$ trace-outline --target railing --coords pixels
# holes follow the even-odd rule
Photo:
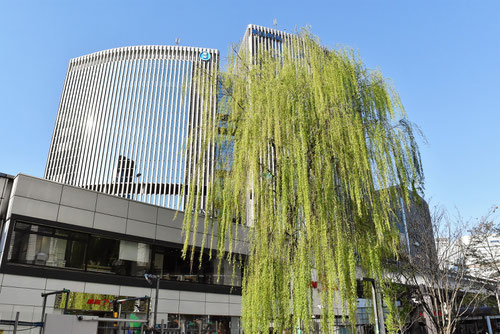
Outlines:
[[[12,333],[16,334],[19,331],[23,331],[31,329],[32,328],[28,328],[18,329],[19,326],[24,327],[30,327],[34,328],[39,327],[43,327],[43,322],[35,322],[19,321],[20,312],[16,312],[16,316],[15,320],[0,320],[0,325],[10,326],[14,326],[13,327]],[[10,332],[10,330],[3,330],[6,332]]]
[[[107,334],[130,334],[128,333],[139,334],[151,333],[160,334],[181,334],[181,328],[169,328],[168,329],[163,319],[156,329],[151,328],[147,326],[148,320],[131,319],[119,318],[100,318],[92,317],[86,319],[82,317],[82,321],[99,321],[98,329],[98,333]],[[140,327],[135,326],[127,325],[127,323],[140,323]]]

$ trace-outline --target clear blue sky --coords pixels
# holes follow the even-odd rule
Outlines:
[[[421,146],[426,178],[426,198],[446,206],[453,211],[456,206],[465,218],[482,216],[493,204],[500,203],[500,1],[400,1],[346,1],[195,1],[191,0],[135,1],[90,0],[80,1],[5,1],[0,2],[0,172],[15,174],[20,172],[42,177],[68,61],[72,58],[100,50],[122,46],[149,44],[174,44],[175,38],[180,38],[182,45],[217,48],[226,56],[229,44],[240,41],[248,23],[271,26],[275,17],[278,21],[278,28],[290,30],[307,25],[329,46],[346,45],[358,50],[368,67],[381,69],[384,75],[391,79],[400,93],[410,119],[422,128],[430,144]]]

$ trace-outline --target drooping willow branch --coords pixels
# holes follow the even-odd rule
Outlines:
[[[407,119],[398,95],[379,72],[367,70],[359,58],[350,49],[330,50],[322,47],[314,37],[306,32],[292,38],[292,43],[284,43],[281,52],[263,51],[251,57],[243,54],[231,58],[227,70],[221,77],[227,93],[219,101],[218,111],[213,115],[207,106],[199,132],[203,134],[202,153],[190,181],[190,189],[185,208],[185,256],[197,233],[200,210],[204,204],[205,216],[204,235],[212,235],[217,230],[216,245],[218,257],[231,257],[235,238],[240,225],[248,229],[249,252],[244,269],[242,314],[244,330],[249,333],[267,332],[271,323],[275,331],[301,326],[308,331],[312,325],[311,315],[320,309],[323,331],[329,333],[333,326],[336,313],[348,314],[351,324],[355,324],[357,278],[363,275],[382,280],[382,258],[395,254],[399,242],[394,223],[399,197],[408,203],[411,191],[416,191],[423,186],[423,176],[418,148],[411,123]],[[210,154],[215,151],[215,174],[205,193],[200,189]],[[313,270],[317,275],[320,300],[313,300],[311,277]]]

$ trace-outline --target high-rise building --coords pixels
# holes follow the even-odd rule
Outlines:
[[[183,210],[183,195],[189,191],[187,185],[195,162],[200,156],[200,145],[203,135],[198,130],[203,118],[213,114],[216,109],[216,82],[219,60],[219,50],[193,47],[171,46],[135,46],[107,50],[72,59],[69,64],[52,139],[45,172],[46,179],[170,208]],[[206,177],[211,174],[212,164],[206,164]]]
[[[247,27],[240,48],[240,55],[242,51],[249,57],[253,57],[258,54],[259,51],[274,51],[281,52],[283,49],[283,45],[290,45],[296,36],[288,33],[267,27],[250,24]]]

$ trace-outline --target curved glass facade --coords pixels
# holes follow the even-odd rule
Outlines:
[[[58,182],[69,184],[174,209],[183,209],[184,201],[182,194],[189,192],[188,183],[195,159],[200,155],[199,149],[203,134],[196,131],[203,120],[216,112],[216,85],[219,57],[218,50],[176,46],[136,46],[107,50],[73,59],[69,64],[53,135],[45,172],[45,178]],[[207,162],[207,177],[212,174],[213,165]]]

